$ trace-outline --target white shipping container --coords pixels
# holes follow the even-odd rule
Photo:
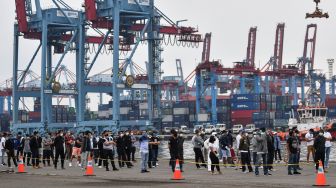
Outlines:
[[[209,115],[207,114],[198,114],[197,117],[198,117],[198,121],[203,122],[209,121]]]
[[[189,114],[189,108],[174,108],[173,110],[173,114],[176,115],[180,115]]]
[[[109,111],[99,111],[98,113],[98,117],[101,118],[108,118],[110,114]]]
[[[162,122],[172,122],[173,120],[173,115],[165,115],[164,117],[163,115]]]
[[[189,121],[195,121],[195,115],[190,115],[189,117]]]
[[[130,107],[121,107],[120,109],[120,113],[121,115],[125,115],[128,114],[131,109]]]
[[[148,109],[148,103],[140,103],[139,106],[140,111],[142,109]]]
[[[275,119],[275,112],[270,112],[270,119]]]
[[[107,82],[111,83],[112,82],[112,78],[110,74],[97,74],[99,75],[95,75],[90,78],[90,81],[93,82]]]

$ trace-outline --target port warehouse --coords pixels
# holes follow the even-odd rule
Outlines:
[[[36,11],[32,11],[30,1],[16,0],[17,23],[14,24],[14,50],[12,83],[0,91],[0,111],[3,122],[2,129],[8,129],[11,120],[15,129],[25,128],[36,129],[55,126],[57,128],[112,126],[118,128],[143,129],[151,126],[157,129],[185,125],[191,128],[197,124],[210,123],[215,124],[219,123],[224,124],[229,128],[236,124],[248,124],[253,123],[258,127],[271,127],[286,126],[291,113],[295,116],[301,99],[303,106],[322,106],[326,104],[328,108],[328,115],[331,119],[335,114],[335,78],[332,73],[328,80],[324,74],[318,74],[314,68],[314,60],[315,48],[307,48],[311,45],[315,47],[317,24],[307,25],[304,43],[304,53],[295,64],[282,64],[283,43],[285,23],[277,24],[274,54],[261,70],[255,67],[255,58],[257,27],[251,27],[248,34],[247,56],[243,61],[235,62],[232,68],[225,67],[218,61],[210,61],[211,33],[200,34],[195,27],[181,27],[176,24],[157,8],[152,0],[143,1],[139,4],[132,1],[124,1],[120,4],[115,4],[111,1],[85,0],[83,11],[76,11],[62,1],[61,5],[54,1],[56,8],[41,9],[37,0],[35,6]],[[202,60],[192,73],[184,78],[180,60],[175,62],[178,76],[163,76],[161,71],[163,44],[173,43],[180,47],[203,45]],[[39,63],[49,71],[39,71],[34,80],[21,82],[33,74],[28,65],[24,72],[18,69],[20,51],[18,47],[19,40],[37,40],[41,44],[32,55],[31,63]],[[88,75],[102,49],[113,54],[113,66],[107,75]],[[86,94],[91,92],[96,93],[108,93],[113,99],[107,104],[99,104],[97,112],[87,111]],[[140,42],[146,42],[148,46],[148,63],[145,71],[131,60]],[[76,54],[76,74],[70,71],[62,64],[63,57],[70,51]],[[147,92],[146,96],[141,96],[139,100],[122,100],[119,95],[124,90]],[[67,105],[53,105],[52,98],[59,96],[71,96],[77,99],[75,106]],[[34,111],[19,107],[19,103],[25,103],[21,98],[34,98]],[[61,74],[70,75],[72,83],[62,83],[57,77],[65,77]],[[120,61],[120,54],[123,50],[131,52],[124,63]],[[35,62],[34,58],[41,48],[44,53],[41,62]],[[218,90],[230,90],[232,94],[224,96],[218,95]],[[90,36],[85,30],[99,30],[98,36]],[[57,64],[50,62],[50,56],[61,57]],[[99,46],[89,59],[88,51],[92,51],[91,45]],[[5,99],[10,104],[6,114],[3,108]],[[326,87],[329,83],[331,90],[327,96]],[[331,58],[328,62],[332,69],[333,62]],[[190,86],[191,77],[196,83]],[[301,93],[297,93],[297,88],[301,88]],[[89,24],[83,29],[84,22]],[[310,89],[306,96],[306,88]]]

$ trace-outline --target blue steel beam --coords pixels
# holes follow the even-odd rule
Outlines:
[[[3,114],[4,112],[4,106],[5,98],[6,97],[0,96],[0,114]]]
[[[114,0],[114,6],[113,25],[114,25],[113,30],[113,71],[112,69],[113,75],[113,86],[112,90],[113,96],[113,122],[116,127],[119,128],[119,118],[120,94],[117,84],[119,83],[119,79],[118,75],[119,73],[119,40],[120,32],[119,34],[120,28],[120,13],[121,1],[119,0]]]
[[[42,127],[44,127],[46,119],[47,104],[45,92],[44,92],[46,88],[46,71],[47,65],[46,67],[47,61],[47,54],[48,36],[48,25],[46,21],[43,21],[42,24],[42,48],[41,67],[41,88],[40,93],[41,111],[41,123]]]
[[[18,114],[19,102],[19,98],[17,94],[18,86],[17,82],[18,76],[18,60],[19,56],[18,52],[19,48],[19,37],[18,26],[16,23],[14,26],[14,34],[13,53],[13,86],[12,90],[13,94],[13,115],[12,113],[13,122],[14,124],[18,123]]]

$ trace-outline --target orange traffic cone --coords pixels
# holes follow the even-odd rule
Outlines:
[[[173,176],[172,180],[184,180],[184,177],[183,179],[180,167],[179,159],[177,159],[176,162],[175,170]]]
[[[21,155],[20,158],[18,166],[18,172],[16,173],[27,173],[25,171],[25,167],[23,162],[23,158]]]
[[[88,159],[87,167],[86,168],[86,172],[84,176],[96,176],[94,174],[93,165],[91,164],[93,164],[91,156],[89,156]]]
[[[319,161],[319,166],[317,175],[316,180],[316,181],[315,185],[312,186],[331,186],[326,184],[326,179],[322,163],[322,161]]]

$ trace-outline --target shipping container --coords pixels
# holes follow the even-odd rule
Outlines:
[[[176,115],[180,115],[189,114],[189,108],[174,108],[173,110],[173,114]]]
[[[248,118],[252,119],[253,113],[257,112],[255,111],[257,110],[237,110],[235,111],[231,111],[231,118],[235,119],[236,118]]]
[[[231,103],[241,102],[245,102],[249,101],[258,102],[260,101],[260,96],[256,94],[234,94],[236,95],[232,95],[232,98]]]
[[[173,115],[164,115],[162,118],[162,122],[172,122],[173,120]]]
[[[258,102],[241,102],[239,103],[231,103],[231,109],[232,111],[237,110],[259,110],[260,108],[260,103]]]
[[[241,124],[244,126],[247,126],[245,125],[249,124],[253,123],[252,118],[236,118],[238,119],[232,118],[231,121],[232,125]]]
[[[198,122],[208,122],[210,120],[209,115],[210,114],[197,114],[197,118]]]

